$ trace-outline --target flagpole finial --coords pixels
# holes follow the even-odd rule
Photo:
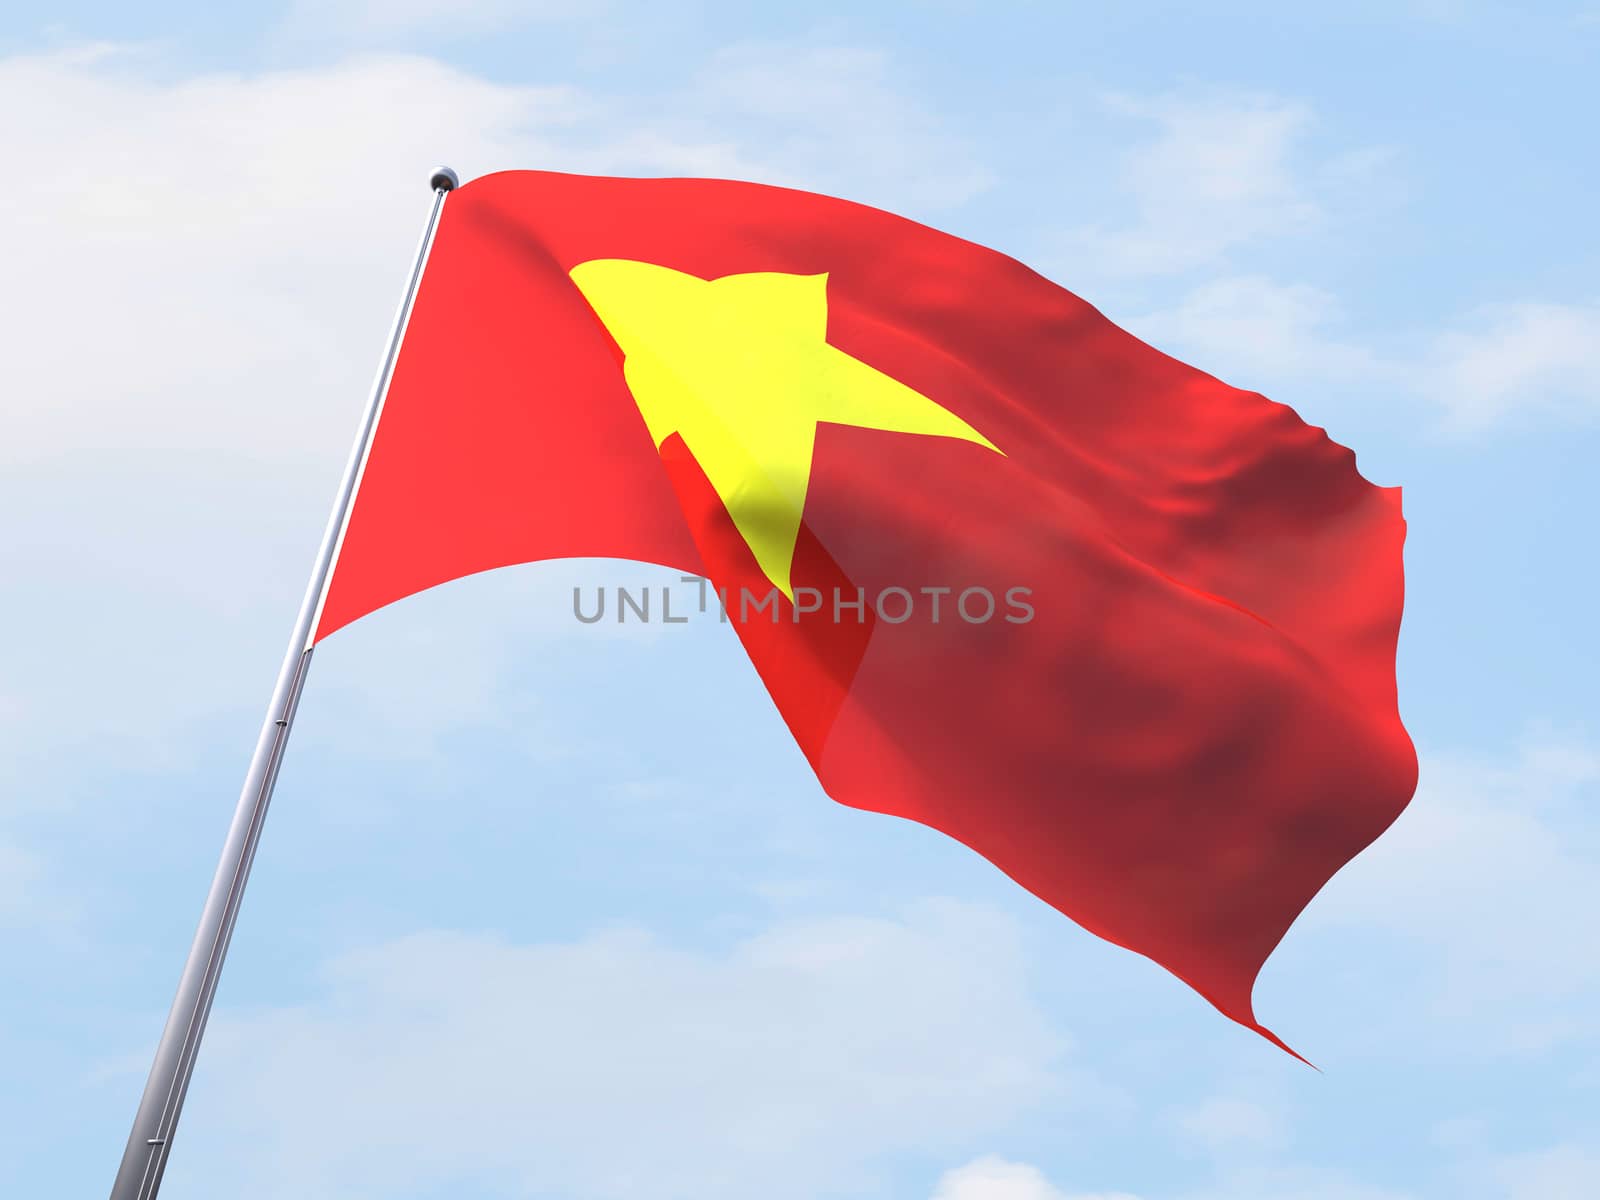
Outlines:
[[[430,185],[434,191],[450,192],[456,189],[460,183],[459,177],[453,169],[441,165],[433,171],[430,180]]]

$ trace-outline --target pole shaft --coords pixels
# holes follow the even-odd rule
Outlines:
[[[436,174],[432,209],[336,497],[202,915],[156,1054],[112,1191],[110,1200],[152,1200],[157,1195],[180,1114],[311,659],[315,622],[405,329],[453,175],[446,181]]]

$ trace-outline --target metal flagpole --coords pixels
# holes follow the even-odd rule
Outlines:
[[[460,183],[455,172],[442,166],[430,177],[435,199],[390,336],[348,460],[204,909],[156,1054],[111,1194],[111,1200],[152,1200],[157,1195],[177,1124],[312,655],[311,641],[324,591],[446,197]]]

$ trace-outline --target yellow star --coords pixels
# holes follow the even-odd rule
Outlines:
[[[965,421],[922,394],[827,343],[827,274],[742,273],[709,280],[646,262],[602,258],[577,265],[570,275],[625,354],[625,379],[657,447],[677,431],[722,501],[765,575],[792,601],[791,565],[811,471],[816,425],[821,422],[960,439],[1000,452]]]

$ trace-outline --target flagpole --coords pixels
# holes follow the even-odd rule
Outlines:
[[[111,1192],[111,1200],[152,1200],[157,1195],[178,1121],[313,652],[312,639],[325,589],[446,197],[460,182],[455,172],[443,166],[432,173],[433,204],[339,488],[198,927]]]

